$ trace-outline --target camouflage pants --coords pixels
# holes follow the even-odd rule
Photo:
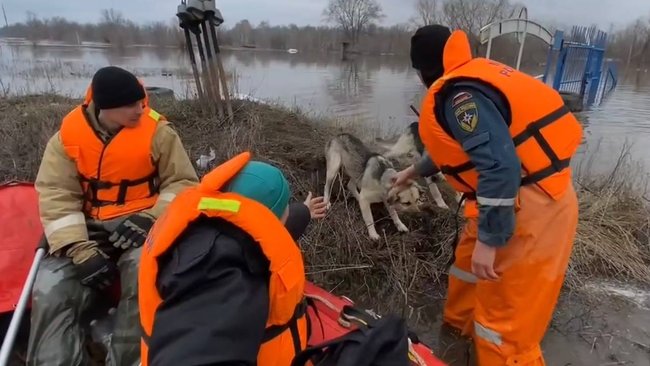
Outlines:
[[[100,293],[81,284],[77,278],[74,265],[69,258],[48,256],[41,261],[32,293],[32,302],[31,325],[27,357],[27,365],[52,366],[85,366],[91,364],[90,356],[85,347],[86,341],[90,338],[89,323],[94,317],[93,313],[99,308],[107,309],[106,302]],[[138,266],[141,248],[127,250],[120,258],[117,263],[120,273],[121,293],[115,316],[115,323],[112,336],[108,342],[106,366],[137,366],[140,361],[140,333],[137,291]]]

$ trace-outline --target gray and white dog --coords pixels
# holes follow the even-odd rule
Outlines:
[[[380,154],[371,152],[369,148],[358,138],[350,134],[340,134],[328,142],[325,150],[327,166],[326,181],[324,195],[324,201],[330,203],[330,191],[334,180],[341,167],[349,178],[347,188],[357,200],[371,239],[378,240],[380,237],[375,228],[374,221],[370,207],[371,203],[383,203],[396,227],[401,232],[409,232],[408,228],[400,219],[397,212],[415,212],[419,211],[420,192],[415,182],[411,182],[407,188],[402,190],[392,188],[392,180],[397,173],[391,161]]]
[[[424,145],[420,137],[418,128],[419,126],[418,122],[413,122],[400,134],[394,143],[386,140],[376,139],[378,145],[387,151],[382,155],[390,159],[395,159],[401,166],[407,166],[415,163],[420,160],[424,153]],[[448,205],[446,204],[436,183],[440,183],[446,180],[444,176],[440,171],[432,177],[425,177],[425,180],[434,201],[438,207],[448,209]],[[461,194],[457,192],[457,202],[460,201]]]

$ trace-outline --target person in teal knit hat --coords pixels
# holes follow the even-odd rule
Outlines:
[[[271,210],[283,223],[292,236],[296,241],[302,235],[311,219],[319,219],[325,216],[326,208],[323,197],[312,198],[311,191],[304,203],[297,202],[289,205],[291,194],[289,184],[284,175],[279,169],[269,164],[258,161],[251,161],[229,182],[224,190],[228,192],[237,193],[262,204]]]
[[[164,303],[156,310],[154,329],[148,342],[149,365],[233,365],[254,366],[257,361],[256,357],[264,336],[269,308],[269,262],[258,243],[248,234],[225,220],[201,216],[191,223],[177,240],[170,252],[159,258],[159,267],[156,285]],[[291,188],[281,169],[260,161],[249,161],[222,189],[258,202],[266,207],[282,222],[295,241],[299,239],[312,218],[321,218],[325,216],[326,206],[322,197],[311,198],[311,192],[304,202],[291,203]]]
[[[281,220],[288,206],[291,195],[289,184],[284,175],[280,170],[269,164],[257,161],[250,161],[229,183],[224,191],[241,194],[243,196],[258,202],[269,208]]]

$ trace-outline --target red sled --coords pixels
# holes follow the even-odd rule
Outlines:
[[[40,220],[38,205],[38,196],[32,183],[22,182],[9,182],[0,186],[0,242],[0,290],[0,314],[13,312],[17,304],[26,278],[35,255],[36,249],[43,234],[43,230]]]
[[[38,207],[38,196],[32,183],[11,181],[0,185],[0,252],[0,339],[2,343],[0,350],[0,364],[5,364],[9,361],[13,363],[22,361],[18,355],[20,351],[26,349],[29,330],[29,312],[31,308],[28,291],[32,288],[25,283],[28,277],[33,278],[38,263],[44,254],[43,250],[36,251],[43,233]]]
[[[11,181],[0,184],[0,253],[0,344],[0,364],[4,365],[11,357],[11,362],[23,363],[18,354],[26,348],[29,333],[31,302],[31,289],[41,259],[47,254],[47,244],[44,238],[44,231],[40,219],[38,195],[33,183],[20,181]],[[118,280],[106,293],[108,299],[116,304],[119,299],[120,285]]]
[[[356,307],[353,301],[346,297],[339,297],[307,281],[305,289],[305,295],[308,300],[307,314],[310,320],[311,331],[308,341],[308,346],[318,345],[333,339],[340,337],[377,318],[378,315]],[[413,336],[409,335],[409,355],[410,365],[417,366],[446,366],[446,364],[436,357],[430,348]]]

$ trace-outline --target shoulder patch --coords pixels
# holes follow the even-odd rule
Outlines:
[[[479,119],[477,107],[474,102],[467,102],[460,105],[454,109],[454,113],[456,120],[461,128],[463,130],[467,132],[473,132],[478,124]]]
[[[460,92],[453,97],[451,105],[453,109],[454,108],[464,102],[472,98],[472,95],[468,92]]]

